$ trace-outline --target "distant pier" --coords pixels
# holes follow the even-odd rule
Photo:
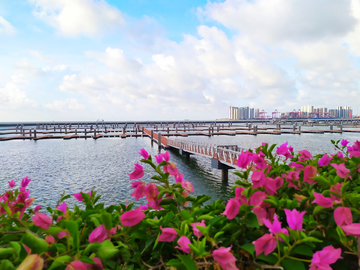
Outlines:
[[[299,119],[292,119],[273,121],[265,120],[257,120],[209,121],[164,121],[120,122],[76,122],[68,123],[64,122],[38,123],[0,123],[0,141],[17,140],[29,140],[62,139],[66,140],[75,139],[123,138],[132,137],[141,137],[146,136],[157,140],[155,133],[165,137],[175,136],[179,137],[198,136],[211,136],[220,135],[225,136],[270,134],[274,135],[311,133],[315,134],[332,133],[353,132],[360,133],[360,119],[321,119],[317,120]],[[325,127],[321,129],[310,129],[307,127],[315,127],[321,126]]]

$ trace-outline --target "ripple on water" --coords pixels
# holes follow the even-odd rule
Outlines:
[[[8,186],[7,181],[14,179],[18,185],[23,177],[28,176],[33,180],[29,186],[32,196],[36,196],[35,205],[39,204],[45,206],[55,206],[60,194],[64,189],[67,194],[77,193],[83,188],[85,192],[95,188],[102,197],[101,201],[108,205],[114,203],[126,203],[126,199],[133,201],[131,185],[127,173],[133,172],[133,166],[141,157],[138,153],[140,149],[144,148],[153,156],[158,154],[157,144],[152,147],[149,138],[104,138],[97,140],[52,140],[30,141],[9,141],[0,143],[0,187],[3,192]],[[249,135],[229,136],[197,137],[188,137],[187,140],[199,141],[217,144],[235,144],[245,149],[257,147],[263,142],[282,144],[287,141],[293,146],[295,151],[306,149],[313,153],[335,153],[330,140],[346,139],[354,142],[359,136],[353,133],[346,133],[342,134],[304,134],[300,135],[286,134],[278,136],[265,134],[256,136]],[[229,184],[222,184],[221,179],[221,170],[211,169],[211,159],[199,156],[192,156],[188,159],[178,154],[176,150],[170,151],[172,160],[177,166],[180,172],[184,174],[184,179],[193,183],[196,194],[207,194],[216,199],[225,199],[237,177],[230,172],[229,176]],[[148,182],[152,173],[146,173],[144,180]],[[71,198],[67,202],[71,205],[75,204],[75,199]],[[146,200],[141,200],[137,203],[145,204]]]

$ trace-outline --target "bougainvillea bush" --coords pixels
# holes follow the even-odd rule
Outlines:
[[[106,207],[98,201],[100,197],[94,190],[60,197],[56,208],[29,207],[35,202],[27,188],[31,180],[25,177],[18,186],[14,180],[9,181],[10,189],[4,192],[0,198],[0,269],[36,270],[41,269],[178,269],[182,270],[209,269],[289,269],[293,270],[358,269],[360,238],[360,142],[356,141],[351,147],[346,140],[332,142],[338,152],[334,155],[324,154],[313,156],[306,149],[296,153],[286,143],[278,147],[264,143],[256,149],[242,152],[237,161],[240,170],[236,173],[240,179],[236,182],[230,199],[226,202],[220,200],[209,203],[210,197],[206,195],[192,196],[193,187],[190,181],[186,181],[171,161],[168,151],[153,158],[143,149],[138,153],[143,157],[129,176],[135,201],[145,197],[148,203],[143,206],[116,204]],[[65,200],[74,195],[80,205],[69,210]],[[153,172],[153,177],[144,180],[144,170]]]

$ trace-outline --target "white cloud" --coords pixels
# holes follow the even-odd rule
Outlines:
[[[28,99],[26,92],[20,89],[27,83],[24,77],[20,74],[17,71],[8,81],[2,88],[0,86],[0,108],[3,110],[8,109],[17,110],[21,110],[25,107],[30,107],[37,108],[37,103],[29,98]],[[5,120],[7,119],[3,119],[3,121]]]
[[[67,69],[68,67],[65,65],[58,65],[56,66],[50,67],[48,66],[41,69],[45,72],[52,71],[63,71]]]
[[[53,27],[57,29],[59,33],[65,36],[72,37],[82,35],[90,37],[102,34],[123,24],[124,20],[123,16],[119,10],[113,6],[109,5],[105,0],[98,1],[94,0],[54,0],[50,1],[46,0],[29,0],[35,7],[33,14],[38,18],[44,21]]]
[[[4,18],[5,17],[0,16],[0,35],[4,34],[7,35],[12,35],[16,33],[16,31],[15,27]]]
[[[79,103],[77,99],[73,98],[67,98],[69,99],[61,100],[55,100],[51,103],[46,104],[45,106],[47,109],[54,110],[62,112],[67,112],[68,110],[75,111],[85,110],[85,105],[81,103]]]
[[[199,13],[203,16],[208,19],[217,21],[229,28],[236,29],[242,34],[249,35],[264,42],[274,43],[287,40],[295,42],[306,42],[330,36],[341,36],[352,31],[356,23],[355,19],[351,14],[350,0],[339,1],[335,0],[260,0],[251,1],[241,0],[227,0],[223,2],[208,2],[204,9],[199,8]]]

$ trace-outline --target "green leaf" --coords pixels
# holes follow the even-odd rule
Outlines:
[[[276,256],[272,254],[270,254],[266,256],[265,257],[264,253],[262,253],[258,256],[257,257],[257,258],[270,264],[270,265],[274,265],[277,261],[278,260]]]
[[[197,218],[200,220],[204,220],[208,221],[213,219],[215,217],[208,215],[202,215]]]
[[[78,250],[79,246],[79,230],[78,225],[75,221],[71,220],[67,220],[69,221],[64,221],[65,226],[67,230],[68,230],[70,234],[73,239],[73,248]]]
[[[17,207],[24,208],[24,203],[16,203],[15,206]]]
[[[323,241],[314,237],[306,237],[300,240],[303,242],[316,242],[320,243],[323,242]]]
[[[88,245],[87,245],[84,251],[83,250],[83,255],[88,255],[88,254],[93,252],[97,250],[101,245],[100,243],[92,243]]]
[[[15,268],[13,264],[8,260],[2,260],[0,265],[0,269],[3,270],[15,270]]]
[[[110,240],[104,240],[106,241],[102,242],[100,248],[96,251],[96,255],[103,261],[105,261],[109,260],[119,252],[115,247]]]
[[[280,238],[283,239],[289,246],[289,238],[286,234],[282,233],[277,233]]]
[[[214,237],[215,240],[220,236],[225,233],[223,232],[225,231],[220,231],[216,233]],[[205,239],[205,238],[204,237],[204,239]]]
[[[245,244],[241,246],[240,247],[248,252],[252,255],[254,254],[255,249],[254,244],[250,243],[246,243],[248,244]]]
[[[14,248],[0,248],[0,258],[6,258],[11,256],[12,258],[13,256],[15,253],[15,252]]]
[[[71,257],[67,255],[63,256],[62,256],[55,259],[51,266],[48,270],[51,270],[63,265],[66,264],[70,263],[72,261],[72,257]]]
[[[180,263],[182,262],[176,259],[172,259],[168,261],[166,265],[168,266],[172,266],[179,270],[186,270],[186,269],[183,263]]]
[[[257,217],[254,213],[250,212],[247,216],[245,222],[246,224],[256,228],[259,228],[259,225]]]
[[[190,212],[187,210],[181,210],[180,215],[181,213],[181,218],[182,216],[183,220],[187,220],[191,218]]]
[[[48,250],[48,246],[47,242],[43,239],[38,237],[31,233],[27,231],[26,231],[21,240],[22,242],[23,243],[31,249],[32,254],[38,254],[44,252]]]
[[[280,264],[285,268],[283,269],[299,270],[304,270],[306,269],[303,263],[303,262],[300,261],[287,258],[283,260],[282,260]]]
[[[112,227],[112,217],[110,213],[104,212],[101,214],[101,218],[104,225],[106,229],[106,230],[110,230]]]
[[[71,198],[71,195],[67,195],[61,198],[61,202],[67,199]]]
[[[131,258],[131,254],[128,248],[125,248],[123,247],[119,249],[120,254],[124,262],[129,262]]]
[[[177,255],[177,256],[182,262],[185,266],[187,270],[197,270],[197,268],[195,262],[187,255]]]
[[[83,257],[85,256],[81,257],[78,259],[82,262],[86,263],[95,264],[95,261],[94,261],[88,257]]]
[[[309,246],[305,245],[299,245],[295,247],[291,250],[291,254],[296,254],[312,257],[314,252],[313,252]]]
[[[312,177],[312,179],[313,179],[318,183],[322,185],[324,187],[330,187],[330,184],[329,179],[328,181],[325,177],[321,176],[315,176],[317,177]]]
[[[324,210],[326,209],[326,208],[319,205],[318,205],[314,208],[313,215],[317,215],[318,214]]]
[[[214,218],[210,220],[209,225],[209,226],[213,226],[222,221],[227,217],[224,216],[218,216],[214,217]]]

